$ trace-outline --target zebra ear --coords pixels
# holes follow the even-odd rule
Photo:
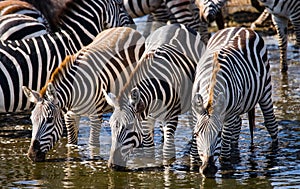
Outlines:
[[[145,108],[145,106],[143,102],[141,101],[140,94],[140,90],[136,87],[132,89],[130,94],[129,97],[129,105],[133,107],[135,109],[136,113],[142,112]]]
[[[117,106],[116,97],[113,93],[108,93],[107,95],[107,93],[103,88],[102,91],[108,104],[113,107],[116,107]]]
[[[214,105],[214,109],[213,114],[220,116],[222,112],[225,108],[224,109],[225,99],[224,94],[221,92],[220,92],[217,97]]]
[[[28,99],[30,102],[36,103],[42,100],[42,98],[41,98],[39,93],[26,87],[27,86],[22,86],[22,89],[25,95]]]
[[[192,103],[192,107],[195,112],[195,113],[199,114],[203,114],[205,111],[204,105],[203,103],[203,99],[200,93],[196,93],[193,98]]]
[[[55,104],[57,104],[58,103],[56,90],[51,82],[49,83],[48,83],[46,91],[46,93],[48,100],[54,103]]]

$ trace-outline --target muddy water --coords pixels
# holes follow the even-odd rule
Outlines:
[[[7,188],[78,188],[82,187],[91,188],[264,188],[300,188],[300,68],[300,52],[293,45],[293,40],[289,44],[288,52],[289,64],[289,70],[287,76],[279,73],[279,54],[277,42],[273,37],[265,37],[269,54],[272,72],[274,106],[280,129],[279,135],[280,141],[278,149],[270,149],[270,138],[263,125],[263,119],[259,108],[257,108],[254,147],[250,146],[248,123],[244,115],[243,124],[240,138],[239,151],[235,153],[232,159],[232,169],[226,170],[219,170],[215,179],[204,179],[195,171],[190,171],[186,154],[187,146],[192,131],[186,116],[182,116],[176,134],[176,141],[177,161],[169,168],[158,167],[142,169],[138,161],[131,161],[128,166],[134,170],[123,172],[111,171],[106,165],[109,156],[110,140],[110,129],[105,122],[101,131],[101,147],[99,159],[90,159],[91,152],[88,146],[89,123],[87,119],[82,119],[80,123],[79,143],[78,147],[67,148],[65,136],[47,156],[47,161],[42,163],[33,163],[25,157],[30,143],[31,131],[29,115],[25,114],[11,115],[1,115],[0,120],[0,186]],[[161,136],[158,127],[155,131],[155,142],[158,149],[161,145]],[[156,160],[159,164],[161,152],[157,149]]]

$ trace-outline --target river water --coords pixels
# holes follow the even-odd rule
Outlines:
[[[191,137],[192,129],[186,115],[182,115],[176,133],[176,152],[177,159],[171,167],[161,167],[143,168],[138,161],[129,161],[130,171],[119,172],[108,169],[106,164],[109,157],[110,140],[110,129],[106,121],[103,125],[101,132],[101,146],[99,159],[90,159],[90,151],[88,147],[89,123],[87,119],[80,120],[79,142],[78,147],[66,147],[66,137],[64,137],[46,157],[48,161],[40,163],[32,163],[26,156],[30,142],[31,130],[29,115],[25,113],[14,115],[8,114],[0,115],[0,185],[4,188],[121,188],[256,188],[300,188],[300,85],[300,51],[294,47],[294,40],[290,40],[288,49],[289,69],[287,75],[282,75],[279,70],[279,52],[276,37],[272,36],[264,36],[268,49],[272,75],[274,108],[279,124],[279,145],[278,149],[272,149],[270,145],[271,140],[263,125],[263,118],[258,107],[256,111],[256,126],[254,134],[254,144],[251,148],[247,117],[243,115],[243,123],[238,150],[232,159],[232,169],[218,171],[215,179],[205,179],[196,171],[190,171],[187,153],[187,145]],[[161,136],[159,128],[155,128],[156,160],[159,164],[160,159]]]

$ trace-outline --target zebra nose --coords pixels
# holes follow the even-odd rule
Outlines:
[[[206,19],[207,22],[210,23],[214,21],[215,20],[215,16],[211,14],[209,14]]]
[[[208,158],[208,161],[203,161],[201,166],[200,168],[200,172],[204,177],[211,178],[215,177],[215,173],[216,174],[218,169],[214,162],[214,157],[212,156]]]
[[[124,166],[119,165],[115,164],[109,164],[109,168],[113,169],[111,170],[121,171],[125,171],[126,169],[126,167]]]
[[[33,144],[33,148],[36,152],[37,151],[40,149],[40,142],[38,140],[34,140]]]
[[[38,140],[34,140],[34,141],[31,147],[29,148],[28,153],[27,155],[30,160],[34,162],[38,162],[45,161],[45,157],[46,153],[42,152],[40,149],[40,142]]]

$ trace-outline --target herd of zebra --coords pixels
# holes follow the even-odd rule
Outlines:
[[[254,110],[257,103],[260,107],[264,117],[265,126],[271,136],[273,145],[278,144],[278,128],[273,109],[271,79],[266,47],[263,38],[252,29],[241,27],[233,27],[222,29],[209,38],[207,21],[211,21],[225,4],[224,0],[70,0],[56,16],[54,21],[47,18],[29,2],[17,0],[0,1],[0,113],[26,111],[35,105],[31,113],[32,129],[32,137],[27,156],[33,161],[44,161],[47,153],[62,136],[66,126],[68,143],[77,145],[80,116],[89,116],[91,126],[89,144],[95,147],[100,147],[100,132],[103,114],[112,112],[110,120],[112,143],[108,166],[115,169],[125,168],[128,157],[134,148],[143,147],[147,156],[154,156],[154,143],[153,138],[154,126],[157,121],[162,126],[163,140],[163,165],[169,165],[175,160],[175,148],[174,139],[179,115],[188,112],[192,112],[192,123],[194,127],[190,152],[191,165],[200,165],[199,172],[206,177],[213,177],[218,170],[215,164],[217,156],[223,163],[229,159],[231,150],[238,142],[242,121],[240,115],[248,112],[251,135],[254,127]],[[260,0],[271,14],[279,35],[280,58],[283,73],[287,71],[286,53],[287,39],[287,24],[290,19],[295,28],[298,43],[300,41],[300,18],[298,12],[300,0]],[[152,21],[168,22],[170,23],[157,29],[145,36],[135,29],[133,18],[145,15]]]

